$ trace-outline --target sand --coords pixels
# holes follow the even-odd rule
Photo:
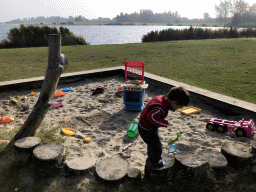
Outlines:
[[[72,159],[76,157],[82,157],[92,159],[96,162],[107,157],[118,155],[127,160],[130,168],[137,168],[143,171],[147,155],[146,145],[138,134],[134,139],[127,136],[128,123],[131,121],[138,121],[141,112],[129,111],[124,110],[123,98],[116,95],[117,89],[125,80],[119,76],[97,79],[87,79],[80,82],[58,85],[56,91],[60,91],[67,86],[74,92],[65,92],[65,96],[52,99],[51,104],[62,102],[65,107],[55,108],[51,108],[48,112],[43,122],[55,126],[61,125],[63,127],[71,128],[81,132],[86,136],[91,138],[91,143],[84,143],[82,139],[70,136],[65,136],[61,134],[61,128],[56,134],[67,139],[63,144],[67,152],[67,159]],[[234,133],[223,133],[213,132],[206,129],[206,124],[212,117],[233,120],[239,120],[244,117],[236,116],[226,116],[216,109],[212,107],[200,102],[195,99],[190,102],[189,106],[193,106],[202,109],[202,112],[190,115],[184,115],[177,111],[172,113],[171,110],[166,118],[172,126],[168,128],[159,127],[159,133],[163,147],[163,152],[168,154],[169,143],[167,142],[177,137],[177,133],[182,135],[175,143],[179,151],[194,151],[198,152],[204,149],[212,149],[220,152],[221,148],[221,144],[225,141],[231,141],[250,144],[255,140],[255,135],[249,138],[247,137],[238,138]],[[12,115],[15,119],[14,122],[6,124],[0,124],[0,131],[4,130],[9,131],[16,127],[20,127],[32,110],[37,100],[40,93],[40,89],[34,89],[35,90],[13,91],[0,94],[0,111],[6,116]],[[146,91],[146,99],[150,99],[161,94],[167,93],[159,87],[154,87],[150,85]],[[91,90],[100,86],[104,87],[105,91],[101,94],[93,95]],[[17,99],[20,103],[17,105],[9,102],[17,96],[27,96],[28,100]],[[132,146],[123,152],[121,149],[131,142],[133,142]],[[31,96],[31,91],[35,91],[37,95]],[[62,120],[67,120],[63,123],[58,123]]]

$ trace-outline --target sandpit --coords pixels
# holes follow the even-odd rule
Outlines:
[[[65,96],[53,98],[51,102],[53,104],[62,102],[64,107],[55,108],[51,108],[48,112],[43,122],[54,126],[61,125],[62,127],[71,128],[76,130],[91,138],[91,142],[85,144],[81,139],[74,137],[61,134],[61,129],[56,133],[67,139],[63,144],[68,152],[67,160],[77,157],[82,157],[92,159],[97,162],[107,157],[117,155],[128,161],[130,168],[137,168],[140,170],[144,170],[147,154],[146,145],[142,140],[139,135],[133,138],[127,136],[127,131],[129,122],[139,120],[140,112],[130,111],[124,110],[123,98],[116,95],[117,89],[124,81],[123,76],[112,76],[114,77],[86,79],[76,83],[62,84],[57,87],[56,91],[60,91],[67,87],[75,91],[71,92],[65,92]],[[210,149],[220,152],[222,143],[226,141],[234,141],[238,143],[242,143],[251,144],[255,139],[255,134],[251,137],[238,137],[233,133],[220,133],[211,131],[206,129],[206,125],[212,117],[234,120],[239,120],[243,118],[242,116],[227,116],[221,113],[219,110],[200,102],[195,99],[190,102],[189,106],[194,106],[203,110],[199,113],[190,115],[184,115],[179,112],[169,112],[167,119],[172,126],[169,128],[159,127],[159,133],[162,143],[164,152],[167,153],[170,145],[169,141],[177,137],[177,133],[182,135],[175,143],[179,151],[193,151],[197,152]],[[0,94],[0,112],[7,116],[14,116],[14,122],[4,124],[0,124],[0,131],[8,131],[21,126],[28,116],[36,102],[40,93],[40,89],[15,91]],[[161,87],[155,87],[151,85],[146,90],[146,99],[150,99],[157,95],[166,94],[166,90],[162,90]],[[96,95],[92,95],[92,90],[98,87],[104,87],[104,92]],[[122,152],[122,148],[131,142],[134,144],[126,150]],[[18,106],[10,101],[14,98],[19,101]],[[18,96],[26,96],[28,99],[15,98]],[[31,91],[37,92],[33,97]],[[66,121],[62,123],[58,123],[62,120]]]

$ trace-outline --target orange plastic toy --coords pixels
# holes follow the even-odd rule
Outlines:
[[[3,117],[1,121],[0,119],[0,123],[6,123],[13,122],[14,121],[14,117],[10,116],[11,117]]]
[[[66,96],[65,95],[65,93],[61,92],[55,92],[55,96],[58,97]]]

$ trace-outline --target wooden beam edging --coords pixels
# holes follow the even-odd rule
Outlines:
[[[256,116],[256,106],[255,104],[244,101],[230,97],[213,92],[183,83],[172,80],[162,77],[145,72],[144,77],[145,81],[152,86],[168,91],[171,88],[177,86],[182,86],[186,88],[190,92],[191,98],[198,100],[207,104],[223,111],[227,113],[236,113],[241,115]],[[59,84],[65,84],[83,80],[87,78],[93,78],[108,77],[121,74],[124,75],[125,71],[125,66],[117,66],[119,67],[106,68],[86,71],[70,73],[65,73],[60,76]],[[20,80],[8,81],[4,82],[0,82],[0,92],[16,91],[29,90],[39,88],[41,88],[43,83],[44,77],[35,77],[37,78],[32,78]]]
[[[195,99],[213,107],[218,109],[225,114],[229,114],[232,116],[241,115],[245,115],[249,117],[253,117],[255,118],[256,114],[256,106],[255,104],[244,101],[227,96],[223,95],[210,91],[193,86],[183,83],[172,80],[145,72],[144,77],[145,81],[149,84],[161,89],[168,91],[171,88],[177,86],[182,86],[187,89],[190,93],[192,99]]]
[[[107,68],[92,70],[79,72],[67,73],[62,74],[59,80],[59,84],[65,84],[79,81],[83,80],[87,78],[95,78],[113,76],[122,73],[123,69],[123,67],[113,67],[111,68]],[[17,80],[1,82],[0,83],[0,93],[2,92],[19,91],[35,89],[42,88],[42,85],[44,80],[44,76],[40,77],[32,78]]]

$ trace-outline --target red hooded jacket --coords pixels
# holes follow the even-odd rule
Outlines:
[[[139,121],[140,126],[145,129],[156,129],[160,127],[167,127],[169,123],[168,122],[168,121],[164,119],[167,117],[168,113],[169,110],[173,110],[170,103],[165,99],[166,97],[166,93],[165,95],[161,95],[157,96],[150,100],[150,101],[145,107],[141,113],[141,115]]]

